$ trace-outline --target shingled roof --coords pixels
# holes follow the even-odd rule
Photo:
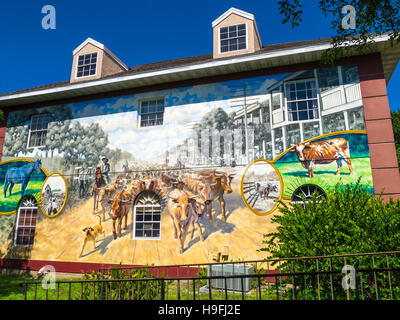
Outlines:
[[[129,70],[105,77],[101,78],[103,79],[114,78],[132,74],[165,69],[179,66],[183,66],[215,60],[219,59],[214,59],[212,54],[202,55],[157,62],[130,67]],[[319,39],[302,41],[298,41],[278,44],[266,45],[261,48],[256,54],[273,51],[317,44],[328,43],[332,40],[329,37],[324,39]],[[63,81],[46,85],[39,86],[0,94],[2,96],[34,91],[58,87],[68,86],[70,83],[69,79],[68,81]],[[90,82],[94,80],[81,81],[84,82]]]

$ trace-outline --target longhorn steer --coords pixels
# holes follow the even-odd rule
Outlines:
[[[117,192],[117,188],[118,188],[117,184],[110,184],[106,186],[99,189],[99,195],[98,202],[100,202],[102,209],[101,213],[103,214],[103,221],[105,221],[105,213],[108,209],[108,215],[111,216],[111,208],[110,201],[115,193]]]
[[[328,164],[334,161],[337,161],[337,168],[336,175],[340,175],[342,166],[342,160],[346,163],[349,168],[351,176],[353,174],[353,170],[350,158],[350,153],[348,141],[343,138],[336,138],[328,140],[315,142],[300,143],[289,148],[291,152],[296,152],[298,159],[303,167],[308,170],[308,177],[311,178],[314,176],[314,164]]]
[[[208,172],[204,171],[199,174],[203,176],[205,185],[207,185],[210,187],[204,189],[204,196],[205,200],[211,200],[207,205],[207,209],[209,217],[210,224],[213,220],[211,212],[212,210],[212,201],[219,201],[221,206],[222,221],[225,223],[226,219],[225,200],[223,196],[225,192],[228,193],[232,193],[231,182],[233,178],[234,174],[227,174],[218,172],[214,170],[215,171]]]
[[[122,219],[125,218],[125,221],[123,229],[127,229],[127,219],[130,208],[131,202],[131,194],[125,190],[120,190],[115,196],[112,202],[111,210],[113,223],[113,230],[114,240],[121,236],[121,229]],[[118,219],[117,231],[115,226]]]
[[[168,207],[169,216],[170,215],[174,225],[174,238],[179,240],[180,245],[179,248],[179,253],[182,254],[184,250],[184,244],[187,233],[190,225],[192,226],[191,239],[193,238],[194,230],[196,226],[200,236],[201,241],[204,241],[201,228],[199,219],[204,212],[209,201],[206,201],[204,205],[196,201],[196,196],[188,196],[185,192],[181,191],[176,193],[174,197],[169,196]]]

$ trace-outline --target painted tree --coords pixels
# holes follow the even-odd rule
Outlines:
[[[21,125],[23,126],[16,126],[7,128],[7,131],[5,137],[3,148],[3,155],[11,157],[17,157],[26,153],[27,151],[27,142],[29,130],[27,126]]]
[[[69,128],[70,122],[72,118],[72,105],[61,105],[57,106],[42,108],[43,112],[47,112],[51,115],[51,119],[48,128],[47,136],[46,141],[46,145],[44,149],[42,149],[46,151],[46,157],[48,156],[48,152],[50,152],[50,157],[53,158],[55,152],[59,147],[65,137],[65,135]]]

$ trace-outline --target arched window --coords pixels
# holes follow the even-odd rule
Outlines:
[[[142,192],[136,197],[133,210],[134,214],[134,226],[133,239],[160,239],[161,235],[161,204],[159,196],[154,192],[150,190],[147,190]]]
[[[304,197],[306,202],[311,198],[314,193],[314,191],[317,195],[317,199],[324,198],[326,197],[326,194],[322,188],[316,185],[312,184],[306,184],[297,188],[293,193],[291,200],[292,203],[297,203],[304,204],[302,196],[303,197]]]
[[[27,195],[20,200],[19,204],[16,218],[15,222],[14,245],[17,246],[33,246],[34,242],[35,230],[37,221],[38,213],[38,208],[36,199],[31,195]]]

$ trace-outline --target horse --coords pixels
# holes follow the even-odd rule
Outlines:
[[[14,184],[21,184],[21,199],[23,196],[25,191],[28,184],[30,180],[31,175],[34,170],[39,174],[41,171],[41,161],[39,158],[37,161],[31,162],[20,167],[15,167],[8,169],[5,176],[4,187],[4,198],[6,198],[7,189],[9,188],[9,194],[11,197],[11,194]]]

